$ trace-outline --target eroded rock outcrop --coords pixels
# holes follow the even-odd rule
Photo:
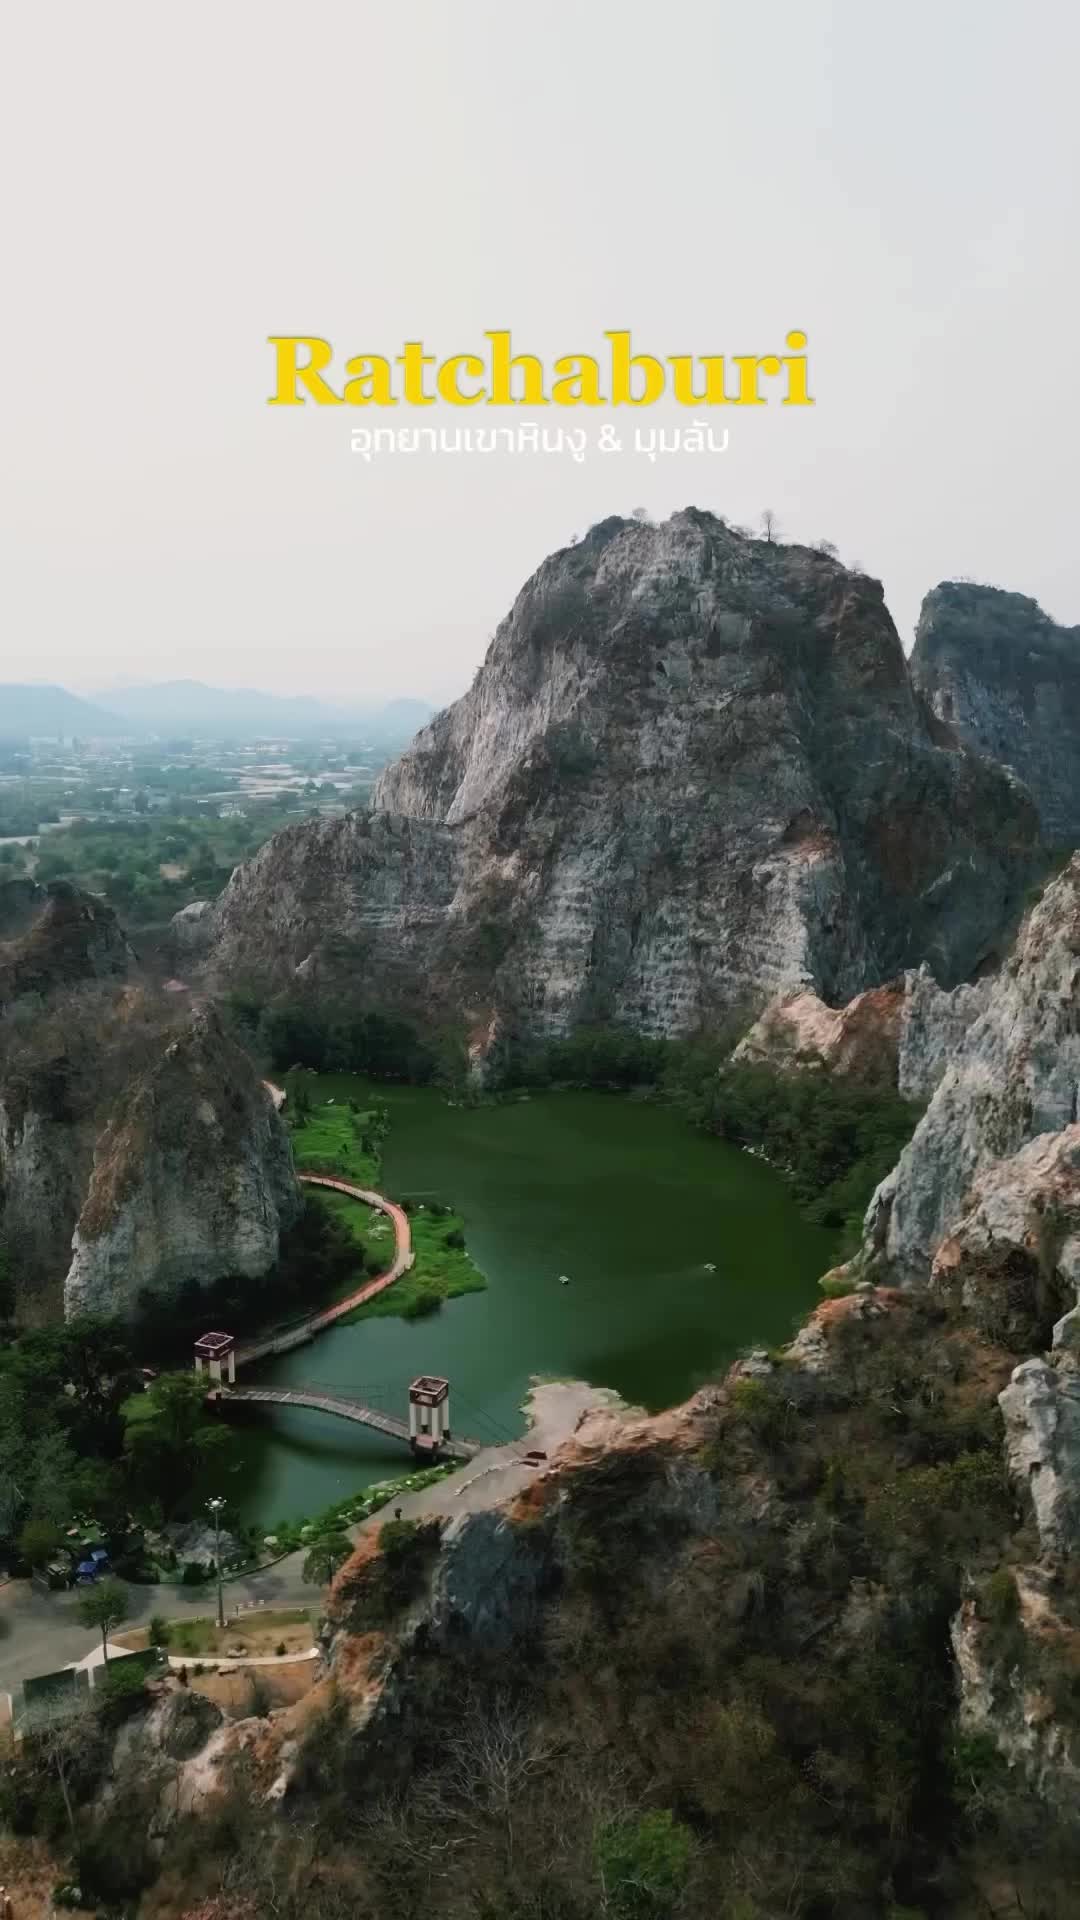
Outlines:
[[[1080,858],[1076,857],[1052,883],[1024,922],[1014,952],[985,991],[985,1004],[965,1032],[920,1124],[894,1170],[872,1200],[867,1225],[871,1253],[883,1256],[897,1277],[907,1283],[927,1280],[941,1244],[972,1211],[969,1196],[974,1185],[997,1162],[1009,1160],[1040,1135],[1058,1133],[1076,1123],[1080,1098]],[[1048,1163],[1037,1154],[1014,1170],[1032,1204]],[[993,1177],[1015,1214],[1015,1181],[1000,1171]]]
[[[841,1077],[896,1091],[913,1102],[926,1102],[937,1087],[968,1028],[985,1005],[990,989],[990,978],[949,990],[939,987],[928,967],[906,971],[899,981],[865,991],[841,1008],[831,1008],[809,990],[782,996],[771,1003],[743,1037],[731,1056],[736,1063],[765,1064],[782,1073],[820,1064]]]
[[[778,1071],[798,1070],[809,1065],[822,1065],[841,1076],[872,1085],[892,1086],[896,1085],[900,1027],[904,1003],[904,986],[897,984],[865,991],[839,1010],[831,1008],[809,991],[783,996],[769,1005],[735,1048],[732,1059],[739,1064],[766,1064]]]
[[[191,1282],[202,1286],[232,1274],[256,1280],[276,1262],[280,1232],[299,1215],[300,1201],[287,1134],[266,1089],[245,1053],[226,1035],[214,1010],[197,1006],[186,1027],[126,1091],[97,1142],[89,1184],[76,1227],[64,1290],[66,1312],[126,1313],[144,1290],[164,1296]]]
[[[944,582],[923,601],[911,663],[913,681],[940,722],[962,743],[1014,768],[1029,788],[1039,809],[1046,837],[1052,844],[1075,846],[1080,839],[1080,628],[1057,627],[1034,600],[1023,595],[968,583]]]
[[[134,955],[112,909],[102,901],[63,881],[46,889],[19,879],[0,884],[0,1011],[26,996],[42,996],[91,980],[126,978],[134,966]]]
[[[1066,1552],[1077,1543],[1080,1514],[1080,1378],[1072,1368],[1063,1371],[1035,1356],[1020,1364],[999,1397],[1006,1428],[1006,1447],[1010,1473],[1031,1499],[1042,1548],[1051,1555]]]
[[[906,974],[899,1025],[897,1065],[897,1090],[906,1099],[925,1102],[932,1096],[954,1058],[969,1027],[983,1010],[992,988],[992,977],[988,975],[973,984],[961,984],[950,991],[941,988],[926,965]]]
[[[784,992],[808,989],[833,1005],[926,959],[946,985],[963,978],[993,948],[1027,874],[1038,825],[1021,786],[981,758],[938,743],[916,694],[879,585],[819,552],[746,539],[709,514],[688,509],[658,527],[611,519],[541,565],[500,627],[470,693],[431,723],[376,786],[374,815],[309,823],[281,833],[235,875],[206,920],[215,975],[289,974],[335,956],[385,999],[391,991],[450,1008],[492,1031],[560,1032],[578,1022],[612,1018],[655,1033],[677,1033]]]
[[[213,1275],[263,1275],[276,1260],[279,1232],[300,1210],[288,1140],[271,1095],[211,1009],[128,980],[134,958],[110,910],[70,889],[41,889],[0,889],[0,910],[9,939],[0,949],[0,979],[13,989],[0,1015],[0,1224],[14,1282],[14,1314],[19,1326],[39,1325],[80,1309],[127,1313],[143,1290],[165,1293],[189,1280],[204,1285]]]
[[[1075,1669],[1080,1650],[1080,1634],[1055,1608],[1044,1571],[1037,1567],[1016,1567],[1006,1577],[1015,1584],[1017,1617],[1012,1632],[1005,1636],[981,1615],[974,1595],[967,1597],[951,1623],[950,1636],[958,1682],[958,1721],[964,1731],[990,1740],[1009,1766],[1027,1779],[1044,1802],[1071,1819],[1080,1787],[1080,1769],[1071,1732],[1057,1713],[1044,1671]]]

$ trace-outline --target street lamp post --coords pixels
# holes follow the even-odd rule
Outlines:
[[[215,1533],[215,1560],[217,1591],[217,1614],[218,1626],[223,1629],[225,1624],[223,1602],[222,1570],[220,1548],[220,1514],[226,1503],[225,1497],[217,1496],[209,1499],[206,1504],[213,1517]]]

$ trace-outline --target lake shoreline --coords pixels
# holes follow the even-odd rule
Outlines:
[[[782,1345],[819,1299],[818,1276],[835,1262],[835,1235],[806,1223],[782,1174],[736,1146],[691,1128],[671,1105],[586,1090],[533,1093],[529,1099],[467,1108],[450,1107],[439,1090],[329,1074],[306,1077],[311,1100],[388,1108],[390,1127],[380,1142],[380,1192],[410,1205],[412,1230],[450,1206],[464,1224],[468,1256],[488,1282],[484,1289],[449,1299],[425,1317],[411,1321],[393,1312],[395,1287],[383,1296],[387,1311],[325,1330],[315,1344],[267,1364],[265,1384],[284,1387],[315,1383],[404,1415],[410,1379],[432,1373],[449,1379],[454,1434],[485,1449],[524,1443],[523,1404],[538,1387],[571,1380],[651,1413],[679,1404],[751,1346]],[[263,1524],[322,1511],[374,1481],[398,1477],[406,1463],[385,1439],[317,1412],[285,1411],[254,1420],[244,1433],[233,1487],[242,1511]]]

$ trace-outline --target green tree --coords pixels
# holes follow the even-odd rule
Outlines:
[[[22,1558],[34,1569],[46,1565],[60,1547],[63,1537],[60,1527],[47,1518],[31,1517],[24,1525],[19,1535],[18,1546]]]
[[[106,1666],[108,1665],[108,1634],[128,1616],[128,1593],[123,1583],[113,1578],[107,1578],[96,1583],[81,1594],[78,1603],[78,1613],[81,1623],[88,1627],[95,1627],[101,1632],[103,1653]]]
[[[596,1838],[596,1854],[608,1908],[623,1920],[656,1920],[672,1911],[685,1885],[691,1863],[693,1842],[689,1831],[666,1808],[637,1817],[626,1817],[604,1823]]]
[[[352,1544],[344,1530],[335,1529],[319,1536],[311,1542],[303,1567],[303,1580],[312,1584],[328,1584],[333,1578],[338,1569],[349,1557],[352,1551]]]
[[[140,1663],[125,1658],[109,1667],[95,1689],[99,1714],[107,1726],[117,1726],[146,1700],[146,1676]]]
[[[124,1445],[138,1497],[143,1502],[159,1499],[166,1511],[171,1511],[205,1465],[212,1460],[220,1460],[233,1444],[229,1429],[206,1415],[206,1383],[192,1372],[162,1373],[147,1391],[133,1395],[123,1403]]]

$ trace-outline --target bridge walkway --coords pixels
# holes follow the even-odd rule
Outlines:
[[[364,1425],[412,1447],[412,1439],[408,1423],[349,1396],[302,1385],[292,1388],[248,1387],[221,1387],[210,1397],[219,1404],[252,1403],[310,1408]],[[450,1457],[467,1461],[480,1449],[479,1443],[447,1438],[441,1442],[437,1458]]]

